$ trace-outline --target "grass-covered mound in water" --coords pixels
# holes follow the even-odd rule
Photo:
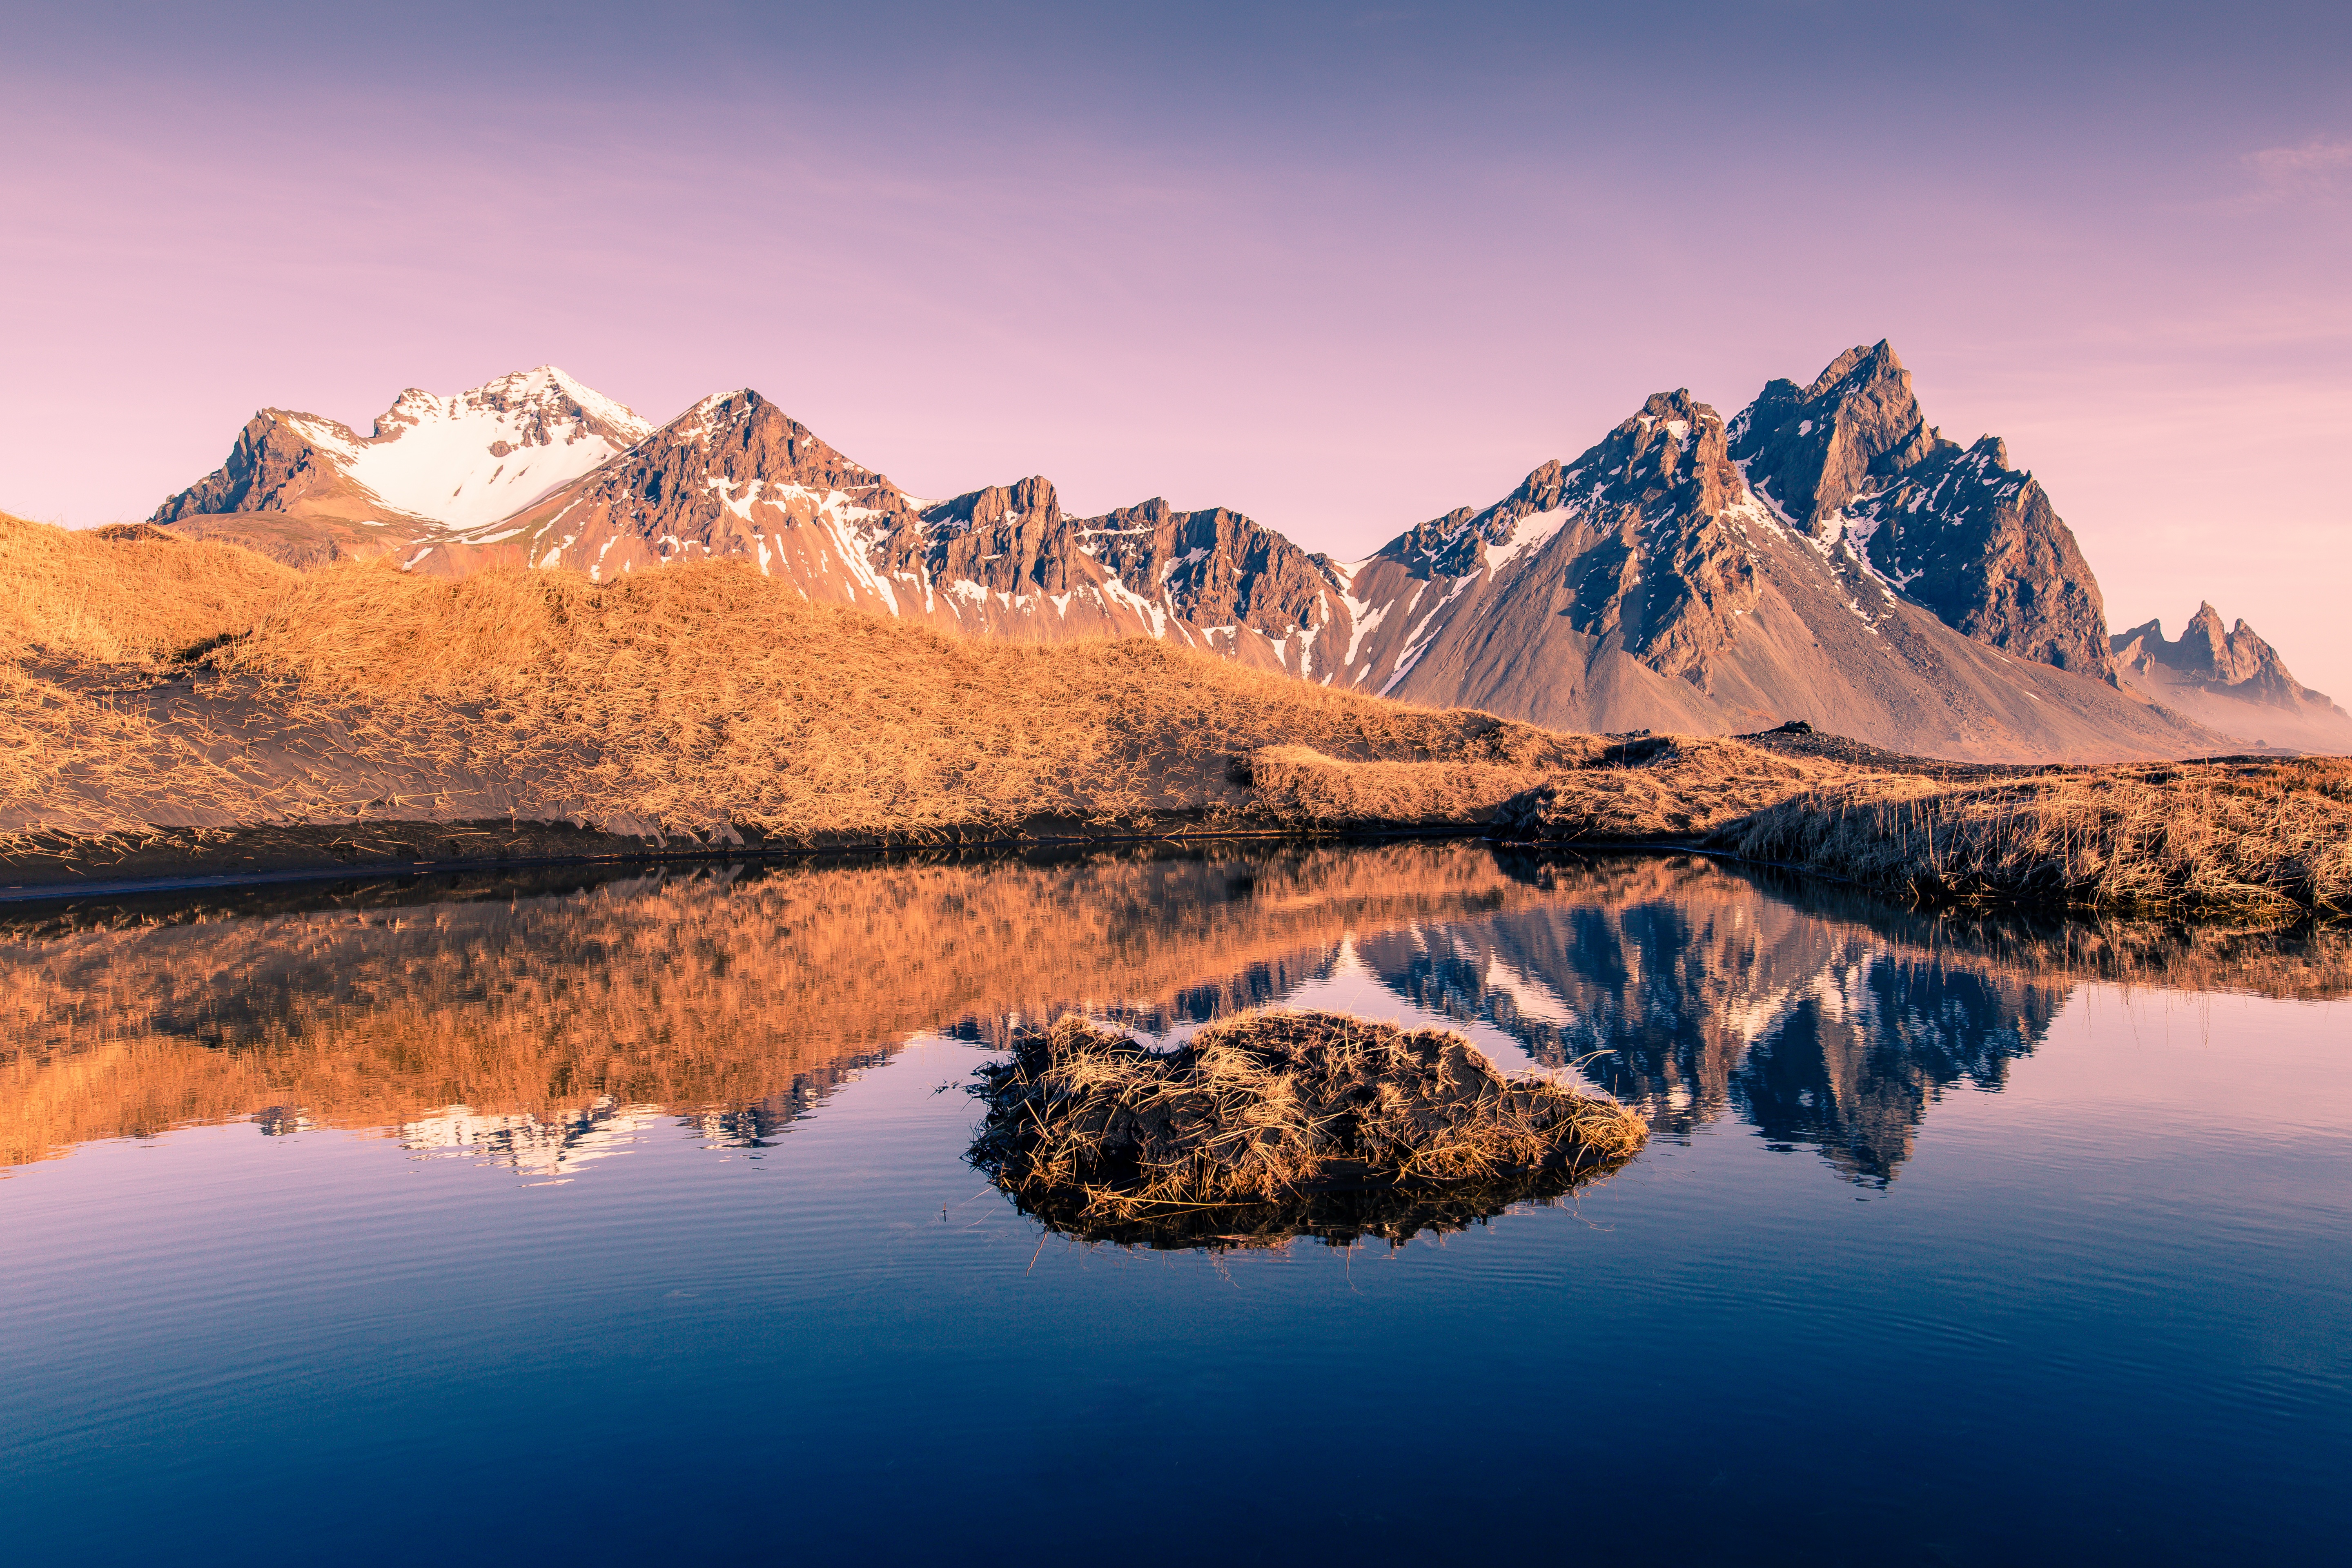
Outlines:
[[[1399,1244],[1423,1229],[1457,1229],[1520,1201],[1555,1197],[1580,1181],[1615,1169],[1642,1147],[1647,1129],[1631,1110],[1537,1075],[1505,1077],[1463,1037],[1444,1030],[1407,1030],[1340,1014],[1259,1010],[1204,1027],[1181,1047],[1161,1053],[1076,1016],[1017,1037],[1008,1060],[982,1068],[972,1091],[989,1109],[969,1156],[1024,1209],[1056,1228],[1092,1238],[1165,1247],[1267,1245],[1309,1234],[1340,1245],[1370,1234]]]

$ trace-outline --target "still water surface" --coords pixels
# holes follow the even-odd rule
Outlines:
[[[229,1562],[296,1552],[361,1563],[541,1555],[593,1562],[757,1552],[786,1561],[1474,1562],[1517,1554],[1830,1564],[2336,1558],[2352,1515],[2352,966],[2344,932],[2242,934],[1940,921],[1678,859],[1514,860],[1476,846],[1395,846],[384,886],[0,915],[0,1554],[12,1563]],[[1012,1026],[1076,1006],[1169,1039],[1219,1012],[1272,1001],[1462,1028],[1505,1065],[1575,1071],[1651,1118],[1650,1148],[1606,1184],[1407,1247],[1151,1253],[1048,1238],[962,1163],[974,1105],[953,1088]]]

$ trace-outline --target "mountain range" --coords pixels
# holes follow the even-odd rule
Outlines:
[[[162,504],[154,523],[243,544],[299,566],[390,554],[405,572],[460,575],[500,563],[576,568],[601,581],[686,560],[741,556],[805,595],[967,634],[1037,640],[1145,634],[1321,683],[1588,731],[1748,732],[1792,720],[1906,752],[1973,760],[2092,760],[2239,751],[2252,743],[2352,751],[2352,717],[2295,682],[2250,628],[2164,642],[2155,623],[2114,638],[2092,568],[2041,486],[1990,436],[1964,447],[1925,422],[1908,372],[1884,342],[1843,353],[1806,385],[1777,379],[1728,421],[1685,391],[1657,394],[1573,459],[1544,461],[1505,498],[1416,524],[1360,561],[1337,562],[1223,507],[1184,511],[1157,498],[1094,517],[1069,517],[1043,476],[926,500],[842,454],[753,390],[714,395],[658,426],[548,365],[446,398],[412,388],[364,436],[319,416],[266,408],[246,425],[222,468]]]

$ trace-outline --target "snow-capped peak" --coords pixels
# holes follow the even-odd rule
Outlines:
[[[405,390],[346,461],[346,472],[390,507],[454,526],[471,527],[500,520],[588,471],[651,433],[653,426],[626,406],[587,387],[552,365],[541,365],[446,397],[416,388]]]

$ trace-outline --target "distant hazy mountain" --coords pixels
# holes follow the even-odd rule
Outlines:
[[[2122,682],[2221,732],[2260,745],[2337,753],[2352,752],[2352,716],[2325,694],[2300,685],[2274,650],[2242,619],[2227,632],[2210,604],[2201,604],[2177,641],[2167,642],[2156,619],[2113,637],[2112,650]]]
[[[1843,355],[1807,387],[1777,380],[1729,423],[1684,392],[1659,395],[1571,462],[1547,461],[1501,501],[1421,523],[1360,562],[1337,563],[1223,508],[1183,512],[1157,499],[1090,519],[1066,516],[1043,477],[925,501],[841,454],[754,391],[713,396],[657,428],[548,366],[446,399],[407,392],[366,438],[317,416],[266,410],[247,426],[224,468],[164,504],[155,520],[306,563],[394,552],[404,570],[458,575],[497,563],[576,567],[602,580],[684,559],[741,555],[809,595],[978,635],[1039,639],[1148,634],[1302,677],[1437,705],[1468,704],[1570,729],[1738,732],[1796,718],[1885,745],[1957,757],[2101,757],[2211,752],[2225,740],[2117,678],[2095,579],[2048,498],[1990,437],[1964,449],[1925,424],[1906,372],[1884,342]]]

